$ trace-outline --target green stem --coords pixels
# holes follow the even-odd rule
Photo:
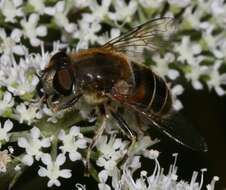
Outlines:
[[[17,172],[11,181],[9,185],[8,190],[11,190],[12,188],[18,180],[21,175],[22,175],[26,168],[25,164],[23,167],[21,165],[21,170],[17,171]]]
[[[53,160],[56,160],[57,154],[58,140],[58,138],[54,138],[52,142],[51,149],[51,156]]]

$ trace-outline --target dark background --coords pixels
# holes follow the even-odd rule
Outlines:
[[[199,167],[205,166],[208,170],[207,175],[208,181],[214,176],[219,176],[221,180],[217,182],[216,190],[221,189],[226,188],[226,116],[226,96],[220,97],[213,91],[209,92],[208,90],[196,91],[190,88],[185,90],[188,91],[183,94],[182,99],[185,109],[183,111],[187,118],[189,118],[195,126],[205,138],[208,145],[208,153],[194,153],[184,150],[181,159],[184,162],[178,163],[180,171],[183,168],[189,173],[191,169],[195,169],[196,166]]]
[[[196,152],[191,151],[180,146],[176,145],[174,147],[170,146],[168,150],[169,154],[172,151],[176,151],[180,152],[177,164],[179,167],[178,173],[180,174],[179,176],[184,178],[190,181],[190,176],[192,175],[192,171],[197,170],[197,172],[199,168],[207,168],[207,172],[205,175],[205,184],[209,183],[212,179],[213,176],[219,176],[221,180],[216,183],[216,190],[226,188],[226,116],[226,96],[220,97],[213,91],[209,92],[207,89],[199,91],[193,90],[190,86],[181,97],[185,109],[181,112],[186,116],[186,118],[192,122],[194,127],[196,127],[205,138],[208,145],[208,152],[204,153]],[[164,154],[167,154],[167,148],[165,148]],[[162,143],[166,146],[167,146],[167,143]]]

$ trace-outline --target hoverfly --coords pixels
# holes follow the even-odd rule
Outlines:
[[[172,95],[164,79],[159,76],[149,68],[135,61],[135,57],[131,56],[132,51],[134,56],[143,55],[143,49],[156,50],[160,49],[165,43],[165,38],[173,25],[173,18],[164,17],[150,20],[115,38],[103,45],[97,48],[92,48],[78,52],[74,52],[67,54],[63,52],[59,52],[52,56],[48,65],[44,70],[40,81],[48,106],[56,111],[68,108],[75,105],[78,100],[82,97],[91,105],[100,105],[107,109],[105,112],[110,113],[122,129],[132,139],[134,135],[127,123],[117,110],[113,109],[109,106],[109,102],[117,102],[126,109],[132,110],[143,118],[147,119],[149,123],[160,131],[181,144],[194,150],[202,151],[206,151],[207,147],[203,138],[197,133],[195,129],[186,124],[186,122],[176,122],[172,125],[168,124],[175,112],[172,108]],[[101,132],[97,132],[96,136],[93,141],[95,141]]]

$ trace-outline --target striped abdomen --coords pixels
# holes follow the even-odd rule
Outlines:
[[[128,97],[127,101],[131,104],[144,111],[147,113],[152,114],[155,116],[162,116],[168,114],[171,109],[172,103],[171,95],[165,81],[154,73],[149,69],[147,68],[134,63],[132,63],[132,67],[134,75],[135,82],[135,86],[132,95]]]

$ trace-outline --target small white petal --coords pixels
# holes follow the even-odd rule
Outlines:
[[[56,4],[56,8],[57,12],[63,12],[65,7],[65,2],[64,1],[60,1]]]
[[[48,147],[52,144],[50,142],[52,141],[48,138],[44,138],[46,139],[42,139],[41,143],[42,145],[42,147]]]
[[[192,86],[193,84],[194,89],[199,90],[203,89],[203,86],[201,82],[197,81],[192,81]]]
[[[25,54],[25,50],[23,46],[19,45],[15,45],[13,48],[13,52],[18,55],[24,55]]]
[[[75,126],[73,126],[70,130],[69,134],[74,136],[78,136],[80,133],[80,128]]]
[[[87,143],[86,139],[78,139],[75,144],[80,148],[83,149],[87,147]]]
[[[80,160],[81,158],[81,154],[77,152],[70,152],[69,155],[70,160],[73,161]]]
[[[31,14],[28,20],[29,20],[29,22],[35,25],[36,25],[39,19],[39,15],[37,14],[33,14],[35,13]]]
[[[56,164],[59,166],[63,165],[66,160],[66,159],[65,155],[61,153],[61,154],[58,155],[56,159]]]
[[[174,86],[171,90],[172,90],[172,94],[177,95],[175,96],[181,95],[184,91],[184,89],[182,85],[178,85]]]
[[[31,38],[30,41],[31,45],[35,47],[39,46],[41,42],[38,38]]]
[[[31,166],[32,165],[34,160],[32,156],[30,155],[25,155],[22,159],[23,163],[29,166]]]
[[[178,111],[182,109],[183,108],[183,104],[178,100],[174,101],[173,108],[174,106],[174,109]]]
[[[60,171],[60,177],[66,178],[70,178],[72,176],[71,172],[72,171],[68,169],[64,169]]]
[[[50,155],[48,154],[44,154],[41,156],[41,160],[45,165],[49,166],[48,165],[52,164],[52,160]]]
[[[58,137],[60,140],[64,140],[65,136],[65,131],[63,130],[62,129],[59,133]]]
[[[51,179],[51,181],[50,179],[47,185],[49,187],[53,186],[54,185],[58,186],[58,188],[61,184],[59,180],[55,179]]]
[[[47,35],[47,28],[44,26],[39,26],[36,30],[37,35],[42,37]]]
[[[10,35],[12,39],[13,39],[17,42],[21,42],[20,41],[22,35],[22,31],[18,29],[14,29],[11,34],[12,35]]]
[[[170,69],[168,72],[168,77],[173,80],[175,80],[178,76],[179,78],[179,72],[176,70]]]
[[[40,167],[39,171],[38,169],[38,175],[42,177],[48,176],[47,175],[48,171],[43,167]]]
[[[27,147],[29,143],[27,141],[24,137],[22,137],[18,139],[18,145],[19,147],[26,148]]]
[[[12,94],[8,92],[4,93],[4,101],[6,102],[10,102],[12,98]]]
[[[112,30],[111,28],[110,34],[111,38],[114,38],[120,35],[120,30],[117,28],[113,28]]]
[[[44,10],[44,12],[48,15],[49,15],[53,16],[56,12],[56,10],[52,7],[46,7]]]
[[[4,128],[7,132],[11,130],[13,127],[13,123],[8,119],[7,119],[4,124]]]
[[[61,184],[59,180],[57,178],[54,183],[58,188]]]
[[[216,89],[215,90],[218,95],[221,96],[225,95],[226,92],[223,90],[224,89],[218,86],[214,88]]]
[[[76,29],[75,24],[68,24],[65,26],[65,30],[69,33],[71,33]]]
[[[30,132],[32,139],[38,139],[40,136],[40,131],[37,127],[33,127],[31,130],[31,134]]]
[[[99,172],[98,177],[101,183],[105,183],[106,182],[108,178],[108,174],[107,170],[101,170],[103,171]]]

